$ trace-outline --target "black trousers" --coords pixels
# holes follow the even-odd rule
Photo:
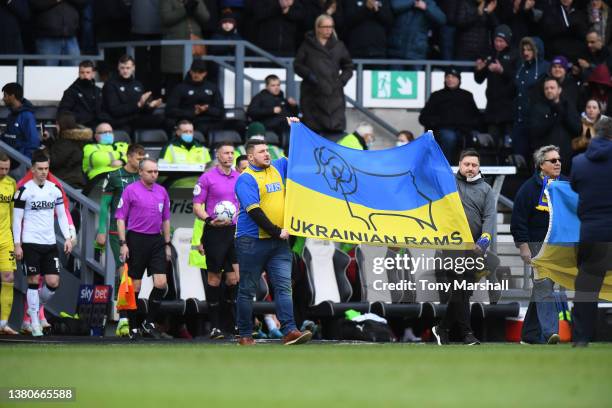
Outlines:
[[[599,293],[607,270],[612,270],[612,243],[583,242],[579,244],[578,255],[578,274],[575,281],[574,317],[573,338],[575,342],[589,342],[593,337],[597,317]]]
[[[459,282],[466,281],[466,283],[473,283],[473,272],[467,271],[462,274],[458,274],[452,271],[448,271],[448,281],[451,283],[450,296],[447,306],[447,310],[445,315],[440,324],[440,327],[447,330],[451,330],[456,324],[462,337],[473,331],[471,325],[470,304],[469,300],[473,291],[455,288],[455,282]]]

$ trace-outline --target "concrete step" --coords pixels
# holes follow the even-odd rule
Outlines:
[[[512,243],[514,246],[514,240],[511,234],[498,234],[497,236],[497,240],[498,244],[503,243]]]
[[[511,256],[505,255],[507,256],[499,256],[500,264],[501,266],[516,267],[520,267],[522,268],[524,263],[520,257],[521,256]]]
[[[497,254],[500,255],[518,255],[519,253],[519,249],[515,247],[514,242],[502,242],[498,239],[497,244]],[[503,235],[498,235],[498,238],[500,237],[507,237]]]
[[[505,233],[510,233],[510,224],[497,224],[497,232],[498,234]]]

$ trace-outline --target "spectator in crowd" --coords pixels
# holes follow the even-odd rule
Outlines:
[[[467,0],[458,2],[454,22],[456,27],[455,40],[455,58],[458,60],[468,60],[472,61],[487,56],[490,50],[490,37],[498,22],[495,12],[497,5],[497,0]]]
[[[434,28],[445,24],[447,19],[434,0],[391,0],[391,6],[394,16],[394,20],[391,32],[388,38],[388,58],[394,58],[416,60],[420,60],[427,59],[429,52],[429,47],[428,32]],[[400,69],[406,69],[405,66]]]
[[[237,300],[238,312],[237,319],[240,337],[239,344],[246,346],[255,344],[253,337],[252,303],[261,274],[265,268],[274,286],[275,294],[276,312],[282,326],[283,340],[284,345],[300,344],[310,340],[313,334],[309,331],[299,332],[294,319],[291,283],[291,252],[288,244],[289,232],[283,227],[283,212],[285,193],[284,181],[287,169],[287,158],[282,158],[271,162],[265,141],[251,141],[246,145],[250,166],[241,174],[236,183],[235,190],[240,206],[236,229],[235,244],[240,273],[240,281]],[[277,187],[265,189],[266,184]]]
[[[547,78],[543,83],[544,100],[536,102],[532,108],[530,114],[530,144],[534,150],[542,146],[553,144],[558,147],[560,155],[567,158],[572,157],[571,139],[581,132],[580,118],[573,103],[562,96],[562,89],[557,79],[553,78]],[[569,159],[563,162],[562,170],[565,174],[569,173],[571,163]]]
[[[359,150],[369,150],[371,147],[375,139],[373,127],[372,125],[366,122],[359,123],[354,132],[346,135],[339,140],[338,144],[342,146]]]
[[[462,274],[452,270],[446,271],[452,281],[460,281],[474,282],[478,263],[475,258],[479,256],[484,257],[494,233],[496,218],[496,205],[495,194],[490,186],[482,177],[480,173],[480,155],[474,150],[465,150],[460,153],[459,169],[456,175],[457,190],[462,203],[474,242],[474,248],[469,250],[444,251],[445,258],[462,258],[466,269]],[[471,295],[471,291],[454,286],[451,290],[446,313],[441,322],[432,329],[438,345],[449,344],[449,332],[454,325],[458,325],[464,344],[469,345],[477,345],[481,343],[474,335],[471,327],[470,308],[469,299]],[[469,258],[473,261],[471,267],[467,267]]]
[[[208,21],[210,16],[206,7],[202,0],[160,0],[160,13],[161,17],[163,40],[189,40],[202,39],[202,26]],[[165,74],[171,74],[172,79],[170,83],[177,83],[184,74],[183,61],[183,57],[184,47],[178,45],[174,47],[162,47],[162,54],[161,71]],[[201,46],[193,46],[192,51],[195,56],[202,56],[205,51]],[[166,88],[167,94],[172,87],[167,84]]]
[[[513,35],[511,45],[512,50],[517,48],[521,39],[525,37],[533,37],[539,34],[538,22],[541,20],[543,13],[541,6],[536,6],[536,0],[513,0],[511,1],[503,1],[499,2],[496,11],[501,23],[505,24],[509,26]]]
[[[319,16],[323,14],[330,16],[333,20],[333,24],[336,28],[336,32],[340,33],[343,32],[344,26],[344,18],[345,14],[342,5],[341,0],[301,0],[304,10],[304,16],[302,23],[300,39],[304,39],[304,34],[311,30]]]
[[[350,55],[354,58],[386,58],[387,44],[387,29],[393,25],[393,16],[389,1],[369,0],[345,0],[342,2],[345,15],[345,31],[344,36]]]
[[[540,24],[542,35],[546,45],[546,54],[549,59],[555,55],[565,55],[571,61],[576,61],[580,55],[584,45],[584,40],[588,27],[588,20],[584,10],[576,8],[572,0],[553,0],[543,8],[543,15]]]
[[[131,25],[132,39],[135,41],[158,41],[162,39],[162,32],[160,8],[160,0],[131,0]],[[135,47],[135,58],[139,63],[139,68],[136,72],[136,78],[141,81],[146,89],[150,89],[155,96],[161,96],[162,77],[160,68],[161,64],[161,51],[162,47],[158,46]]]
[[[571,186],[578,194],[578,216],[580,220],[580,242],[578,248],[578,274],[575,281],[573,340],[575,346],[586,346],[593,336],[598,313],[597,299],[606,271],[612,270],[612,193],[610,189],[609,177],[612,172],[612,121],[608,116],[600,120],[596,126],[596,134],[586,152],[574,158],[571,176]]]
[[[238,155],[236,159],[235,169],[241,174],[248,166],[248,156],[246,155]]]
[[[589,30],[597,32],[602,39],[604,46],[609,49],[612,41],[612,13],[610,13],[610,7],[602,0],[589,0],[587,7],[587,11],[589,26]]]
[[[608,116],[612,115],[612,103],[608,102],[612,100],[612,82],[607,64],[601,64],[595,68],[584,84],[579,99],[578,106],[584,106],[589,98],[597,100],[600,104],[602,112]]]
[[[415,139],[414,135],[411,131],[405,130],[401,130],[397,135],[396,146],[402,146],[410,143],[414,141]]]
[[[89,181],[87,191],[89,192],[101,175],[117,169],[125,164],[127,160],[126,156],[128,144],[124,142],[115,142],[112,126],[108,123],[103,122],[96,127],[94,135],[94,142],[84,146],[83,151],[83,160],[82,164],[83,172]]]
[[[30,6],[28,0],[14,0],[0,3],[0,54],[24,54],[24,46],[21,31],[21,25],[30,20]]]
[[[89,127],[93,129],[99,123],[103,121],[109,121],[110,117],[103,112],[102,105],[103,100],[102,95],[102,91],[95,85],[95,67],[93,62],[89,60],[85,60],[80,63],[78,77],[64,92],[58,107],[58,114],[65,112],[71,112],[75,116],[77,123]]]
[[[437,4],[446,17],[446,22],[438,27],[438,43],[440,54],[440,58],[443,60],[453,60],[455,51],[455,39],[456,29],[455,22],[456,10],[459,0],[438,0]]]
[[[595,67],[601,64],[607,63],[610,56],[610,52],[608,48],[604,46],[603,37],[596,31],[592,30],[587,33],[586,38],[586,52],[580,54],[580,57],[578,58],[576,67],[580,76],[583,80],[587,79],[593,71]]]
[[[85,186],[85,180],[82,169],[83,153],[84,146],[92,140],[92,130],[77,123],[75,115],[70,112],[63,112],[58,115],[57,121],[58,133],[58,137],[49,148],[50,162],[50,169],[55,176],[76,189],[83,189]]]
[[[266,128],[275,132],[279,137],[284,133],[288,133],[289,129],[286,118],[292,116],[297,116],[298,112],[297,102],[293,97],[285,98],[283,91],[281,89],[281,82],[278,76],[272,74],[265,77],[265,89],[259,92],[251,101],[248,108],[247,113],[251,120],[262,122]]]
[[[488,131],[498,146],[506,145],[507,148],[511,137],[513,118],[513,102],[516,91],[514,80],[516,65],[516,61],[510,47],[512,34],[508,25],[500,25],[495,29],[494,44],[494,51],[484,59],[480,58],[476,60],[475,81],[480,84],[487,80],[486,96],[487,103],[484,115],[484,120],[488,127]]]
[[[37,53],[45,55],[72,55],[77,56],[81,54],[77,38],[77,34],[79,29],[79,11],[87,2],[87,0],[70,0],[62,1],[36,0],[30,0],[34,21],[32,25],[34,29]],[[76,65],[74,60],[42,60],[42,64],[47,66],[68,65]]]
[[[568,180],[561,173],[561,158],[558,147],[551,145],[540,147],[534,154],[533,159],[535,163],[535,174],[522,185],[516,195],[511,220],[511,231],[516,246],[520,251],[520,255],[525,265],[530,265],[532,258],[539,252],[548,230],[550,212],[545,194],[548,184],[557,180]],[[554,296],[554,282],[548,278],[540,279],[535,279],[532,272],[533,290],[523,325],[521,337],[522,342],[530,344],[555,344],[559,342],[558,314]]]
[[[601,118],[602,115],[600,103],[596,99],[591,99],[586,102],[585,108],[581,115],[582,129],[580,135],[572,139],[571,143],[574,154],[582,153],[586,150],[592,139],[595,135],[595,127]]]
[[[221,299],[225,300],[229,318],[226,325],[232,334],[235,330],[235,310],[239,276],[238,263],[234,247],[234,237],[236,230],[236,219],[223,219],[215,213],[215,206],[222,202],[231,202],[237,210],[239,206],[234,189],[240,174],[232,168],[234,161],[234,146],[230,143],[221,143],[216,150],[217,167],[201,175],[194,187],[193,207],[195,215],[204,222],[205,226],[201,242],[207,258],[207,282],[205,286],[211,330],[209,337],[213,339],[224,339],[220,317],[221,305]],[[223,274],[225,279],[225,294],[223,294],[221,284]]]
[[[299,25],[304,18],[304,8],[302,4],[299,0],[252,0],[247,3],[247,11],[253,20],[253,39],[255,44],[261,48],[277,56],[285,57],[294,56],[299,44],[297,34]]]
[[[575,78],[572,74],[571,65],[565,56],[555,56],[551,61],[549,70],[547,75],[540,77],[537,82],[530,91],[530,100],[533,102],[544,99],[543,88],[543,81],[550,77],[557,79],[563,90],[563,97],[573,104],[577,106],[580,90],[578,84]]]
[[[514,121],[512,129],[512,138],[511,142],[514,154],[520,155],[527,162],[530,156],[528,120],[529,120],[530,98],[530,91],[537,82],[548,70],[549,66],[548,62],[543,59],[544,53],[544,47],[541,40],[537,38],[526,37],[521,40],[519,48],[521,57],[514,80],[517,89],[517,93],[514,102]]]
[[[328,15],[321,15],[315,20],[314,30],[306,34],[306,38],[297,53],[294,63],[295,72],[302,78],[300,106],[303,112],[303,123],[317,133],[331,135],[342,133],[346,127],[344,87],[353,74],[353,64],[350,56],[342,41],[337,39],[334,29],[334,19]]]
[[[131,36],[130,1],[120,0],[93,0],[93,12],[95,35],[97,42],[120,42],[129,41]],[[113,72],[116,62],[125,52],[123,48],[110,48],[105,50],[104,54],[105,60],[97,62],[98,73],[104,83]]]
[[[175,132],[175,137],[165,146],[162,148],[159,158],[168,163],[180,163],[201,164],[205,165],[211,161],[210,153],[207,148],[201,145],[198,141],[194,140],[194,126],[189,120],[180,120],[177,124]]]
[[[266,128],[263,123],[256,121],[249,124],[246,131],[247,145],[249,140],[266,141]],[[275,160],[285,156],[283,150],[277,146],[267,143],[268,151],[272,160]],[[245,146],[238,146],[237,152],[242,154],[246,154],[246,150]],[[236,161],[236,167],[238,164]]]
[[[179,120],[186,119],[192,122],[197,130],[201,132],[207,137],[210,130],[222,128],[224,116],[224,107],[222,95],[216,85],[206,80],[207,74],[207,65],[205,61],[196,59],[192,63],[189,71],[185,77],[184,81],[176,86],[169,94],[165,110],[168,122],[177,123]]]
[[[456,163],[458,158],[458,144],[462,137],[466,137],[478,128],[480,120],[480,115],[472,93],[460,88],[461,80],[461,74],[455,67],[448,67],[445,72],[443,89],[432,93],[421,112],[419,116],[419,122],[428,130],[433,130],[437,140],[449,163]]]
[[[149,296],[146,317],[144,321],[139,325],[137,310],[128,312],[132,333],[137,335],[139,328],[145,334],[155,338],[168,338],[169,336],[159,330],[156,326],[161,301],[168,290],[166,271],[172,255],[170,225],[170,201],[166,189],[157,183],[158,174],[158,167],[155,160],[145,158],[139,164],[139,170],[140,180],[130,184],[124,189],[116,214],[121,259],[128,262],[128,275],[133,279],[134,288],[137,300],[140,291],[141,283],[146,271],[147,276],[152,276],[154,286]]]
[[[114,128],[123,130],[129,133],[136,129],[143,129],[160,128],[163,124],[163,115],[154,114],[154,110],[161,105],[161,98],[153,99],[151,91],[145,91],[142,83],[134,78],[135,62],[131,56],[125,55],[118,60],[118,75],[106,82],[102,90],[104,110],[110,115],[112,124]]]
[[[33,105],[23,95],[23,87],[17,83],[8,83],[2,88],[3,96],[3,102],[11,110],[6,120],[7,126],[1,138],[1,140],[31,159],[32,152],[36,150],[40,147],[40,137],[36,126],[36,122]]]
[[[8,175],[10,168],[10,157],[4,152],[0,150],[0,232],[1,236],[0,241],[0,278],[1,282],[0,301],[0,334],[5,335],[16,335],[19,333],[9,325],[9,320],[11,313],[13,304],[14,284],[14,272],[17,268],[14,255],[14,246],[12,238],[12,222],[13,200],[16,190],[16,183],[14,179]]]
[[[202,0],[209,14],[209,19],[205,24],[201,25],[202,32],[204,38],[210,38],[217,31],[220,19],[220,17],[223,12],[230,13],[235,16],[231,9],[232,8],[227,8],[221,9],[218,0]],[[238,31],[238,23],[236,20],[236,28]],[[242,27],[240,27],[240,31],[242,34]]]
[[[222,13],[218,23],[218,26],[211,38],[213,40],[228,40],[237,41],[243,39],[238,32],[236,18],[230,9],[222,10]],[[221,45],[212,45],[208,47],[209,54],[217,56],[220,55],[234,55],[234,47]]]

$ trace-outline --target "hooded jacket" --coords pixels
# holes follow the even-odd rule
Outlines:
[[[536,37],[527,37],[521,41],[521,45],[526,43],[531,45],[534,52],[534,58],[530,61],[522,60],[521,54],[521,61],[518,66],[514,79],[517,91],[515,101],[515,110],[514,117],[516,122],[522,123],[527,121],[530,104],[530,91],[539,78],[549,71],[549,62],[544,60],[544,46],[541,40]],[[522,46],[519,46],[519,52],[522,52]]]
[[[578,216],[581,222],[580,237],[580,242],[612,242],[612,191],[610,177],[612,173],[612,140],[605,138],[598,137],[592,139],[585,153],[574,156],[571,177],[571,187],[579,194],[578,207]]]
[[[5,131],[1,138],[6,143],[31,159],[32,152],[40,147],[40,137],[36,126],[36,122],[33,105],[27,99],[23,98],[21,107],[15,111],[11,110],[6,120],[7,126]]]
[[[50,161],[51,171],[60,179],[75,188],[82,189],[85,187],[85,178],[82,171],[83,151],[83,147],[92,140],[92,130],[89,128],[75,128],[61,131],[58,139],[51,146],[49,150],[51,160]]]
[[[102,90],[96,86],[94,81],[76,79],[64,92],[58,108],[58,112],[68,111],[74,114],[76,119],[77,123],[93,128],[102,121],[110,121],[110,116],[103,114],[102,105]]]

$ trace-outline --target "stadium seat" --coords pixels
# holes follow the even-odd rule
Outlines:
[[[198,141],[199,143],[204,144],[205,142],[205,138],[201,131],[195,130],[194,133],[194,140]]]
[[[311,296],[308,314],[314,317],[329,318],[342,316],[346,310],[352,309],[363,312],[369,312],[369,302],[350,302],[353,292],[351,285],[346,275],[346,271],[351,259],[347,254],[336,248],[333,242],[313,239],[306,239],[302,257],[306,266],[308,286],[308,290]]]
[[[273,131],[268,130],[265,134],[265,140],[267,144],[271,144],[273,145],[280,146],[280,139],[278,135]]]
[[[241,108],[228,108],[230,109],[225,109],[225,119],[228,120],[232,120],[246,122],[247,120],[247,116],[245,110]]]
[[[227,142],[231,143],[235,145],[242,144],[242,139],[240,135],[237,131],[228,129],[219,129],[215,130],[211,130],[208,134],[208,138],[209,146],[214,146],[219,143],[223,142]]]
[[[115,130],[113,131],[114,137],[114,141],[117,142],[125,142],[129,144],[131,144],[131,140],[130,136],[126,131],[122,130]]]
[[[55,123],[57,115],[58,110],[56,106],[41,106],[35,108],[35,117],[38,122],[51,122]]]
[[[374,282],[379,280],[383,283],[399,283],[412,280],[412,276],[409,270],[395,267],[391,268],[386,268],[383,273],[375,273],[373,266],[375,258],[390,258],[395,259],[398,252],[386,247],[366,245],[362,244],[356,247],[355,253],[361,281],[362,298],[372,303],[369,311],[383,317],[398,317],[415,318],[420,317],[422,310],[422,305],[414,302],[416,298],[416,291],[412,291],[399,289],[393,290],[385,290],[375,289]]]
[[[138,129],[134,131],[135,136],[134,141],[147,147],[150,146],[162,147],[168,142],[168,138],[166,132],[162,129]]]
[[[10,108],[9,108],[6,106],[0,106],[0,121],[6,121],[10,113]]]

